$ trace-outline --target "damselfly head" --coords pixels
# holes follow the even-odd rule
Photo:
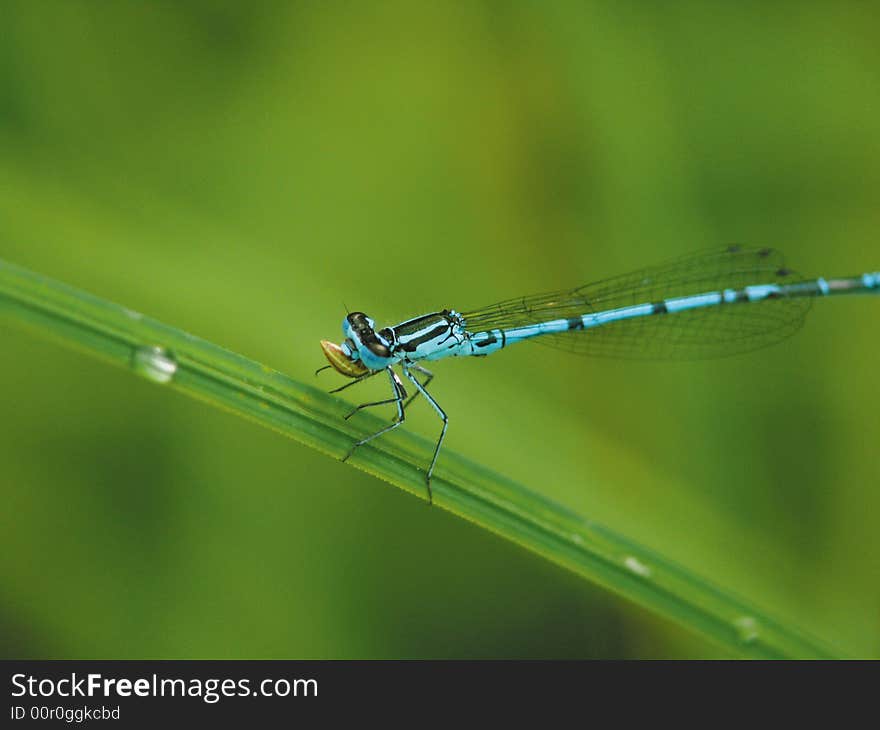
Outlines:
[[[341,374],[348,377],[356,378],[366,374],[370,371],[360,360],[353,359],[346,348],[326,340],[321,340],[320,344],[324,354],[331,366]]]
[[[347,345],[351,345],[354,358],[366,361],[367,367],[374,369],[381,369],[385,367],[388,359],[392,356],[389,337],[393,337],[391,330],[387,329],[376,332],[374,320],[362,312],[353,312],[348,315],[343,322],[343,332],[346,338],[343,348]]]

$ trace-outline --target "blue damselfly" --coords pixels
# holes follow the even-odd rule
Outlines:
[[[666,263],[572,289],[514,299],[467,312],[445,309],[377,330],[374,321],[362,312],[350,312],[343,322],[344,341],[338,345],[323,339],[321,348],[331,366],[354,381],[330,392],[336,392],[381,372],[387,373],[394,397],[360,405],[345,418],[366,407],[395,403],[397,414],[393,423],[355,443],[343,460],[349,458],[356,448],[399,426],[404,420],[406,407],[420,392],[441,418],[443,426],[426,473],[427,498],[432,501],[431,478],[448,425],[447,415],[426,389],[434,375],[420,364],[449,357],[485,356],[520,341],[531,340],[584,355],[637,359],[697,359],[731,356],[774,344],[793,334],[802,324],[814,297],[880,291],[880,271],[852,277],[805,279],[786,267],[780,253],[772,249],[731,246],[724,249],[687,255]],[[416,389],[409,401],[395,364]],[[425,376],[422,383],[414,373]]]

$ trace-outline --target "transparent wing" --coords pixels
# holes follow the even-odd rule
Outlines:
[[[786,268],[781,254],[773,249],[754,249],[732,246],[725,249],[687,255],[659,265],[567,290],[509,300],[463,315],[469,331],[474,332],[498,328],[504,329],[673,298],[764,284],[792,284],[803,279]],[[581,355],[634,359],[699,359],[728,356],[768,346],[789,337],[801,326],[811,305],[810,298],[780,298],[754,302],[743,302],[659,315],[653,315],[612,322],[602,326],[537,337],[534,341]]]

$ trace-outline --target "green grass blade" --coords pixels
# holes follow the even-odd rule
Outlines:
[[[12,321],[28,326],[96,356],[263,425],[336,458],[342,457],[362,434],[386,423],[366,412],[358,417],[357,427],[342,419],[351,407],[340,399],[187,333],[0,260],[0,312]],[[443,464],[432,482],[435,504],[521,545],[653,611],[702,634],[737,654],[756,658],[827,657],[835,654],[792,626],[770,619],[764,612],[624,536],[580,516],[505,477],[449,451],[443,451]],[[355,452],[349,463],[420,497],[425,497],[424,466],[429,460],[434,444],[409,432],[392,445],[379,438]]]

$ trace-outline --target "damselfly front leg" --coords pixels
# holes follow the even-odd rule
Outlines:
[[[344,417],[347,420],[360,410],[366,408],[394,403],[398,403],[403,399],[407,397],[406,391],[397,374],[389,367],[386,371],[390,373],[395,394],[392,398],[383,400],[365,403],[357,406]],[[405,408],[405,403],[402,407]]]
[[[375,438],[384,434],[399,426],[404,421],[405,417],[403,406],[403,401],[407,394],[399,378],[390,366],[385,369],[388,373],[395,397],[384,401],[382,401],[364,404],[353,410],[346,418],[350,417],[361,408],[395,402],[397,406],[397,416],[394,422],[388,426],[355,443],[343,458],[343,462],[350,458],[356,449]]]
[[[352,386],[376,375],[383,371],[381,370],[374,371],[370,371],[348,382],[341,386],[327,392],[334,394],[342,391]]]

